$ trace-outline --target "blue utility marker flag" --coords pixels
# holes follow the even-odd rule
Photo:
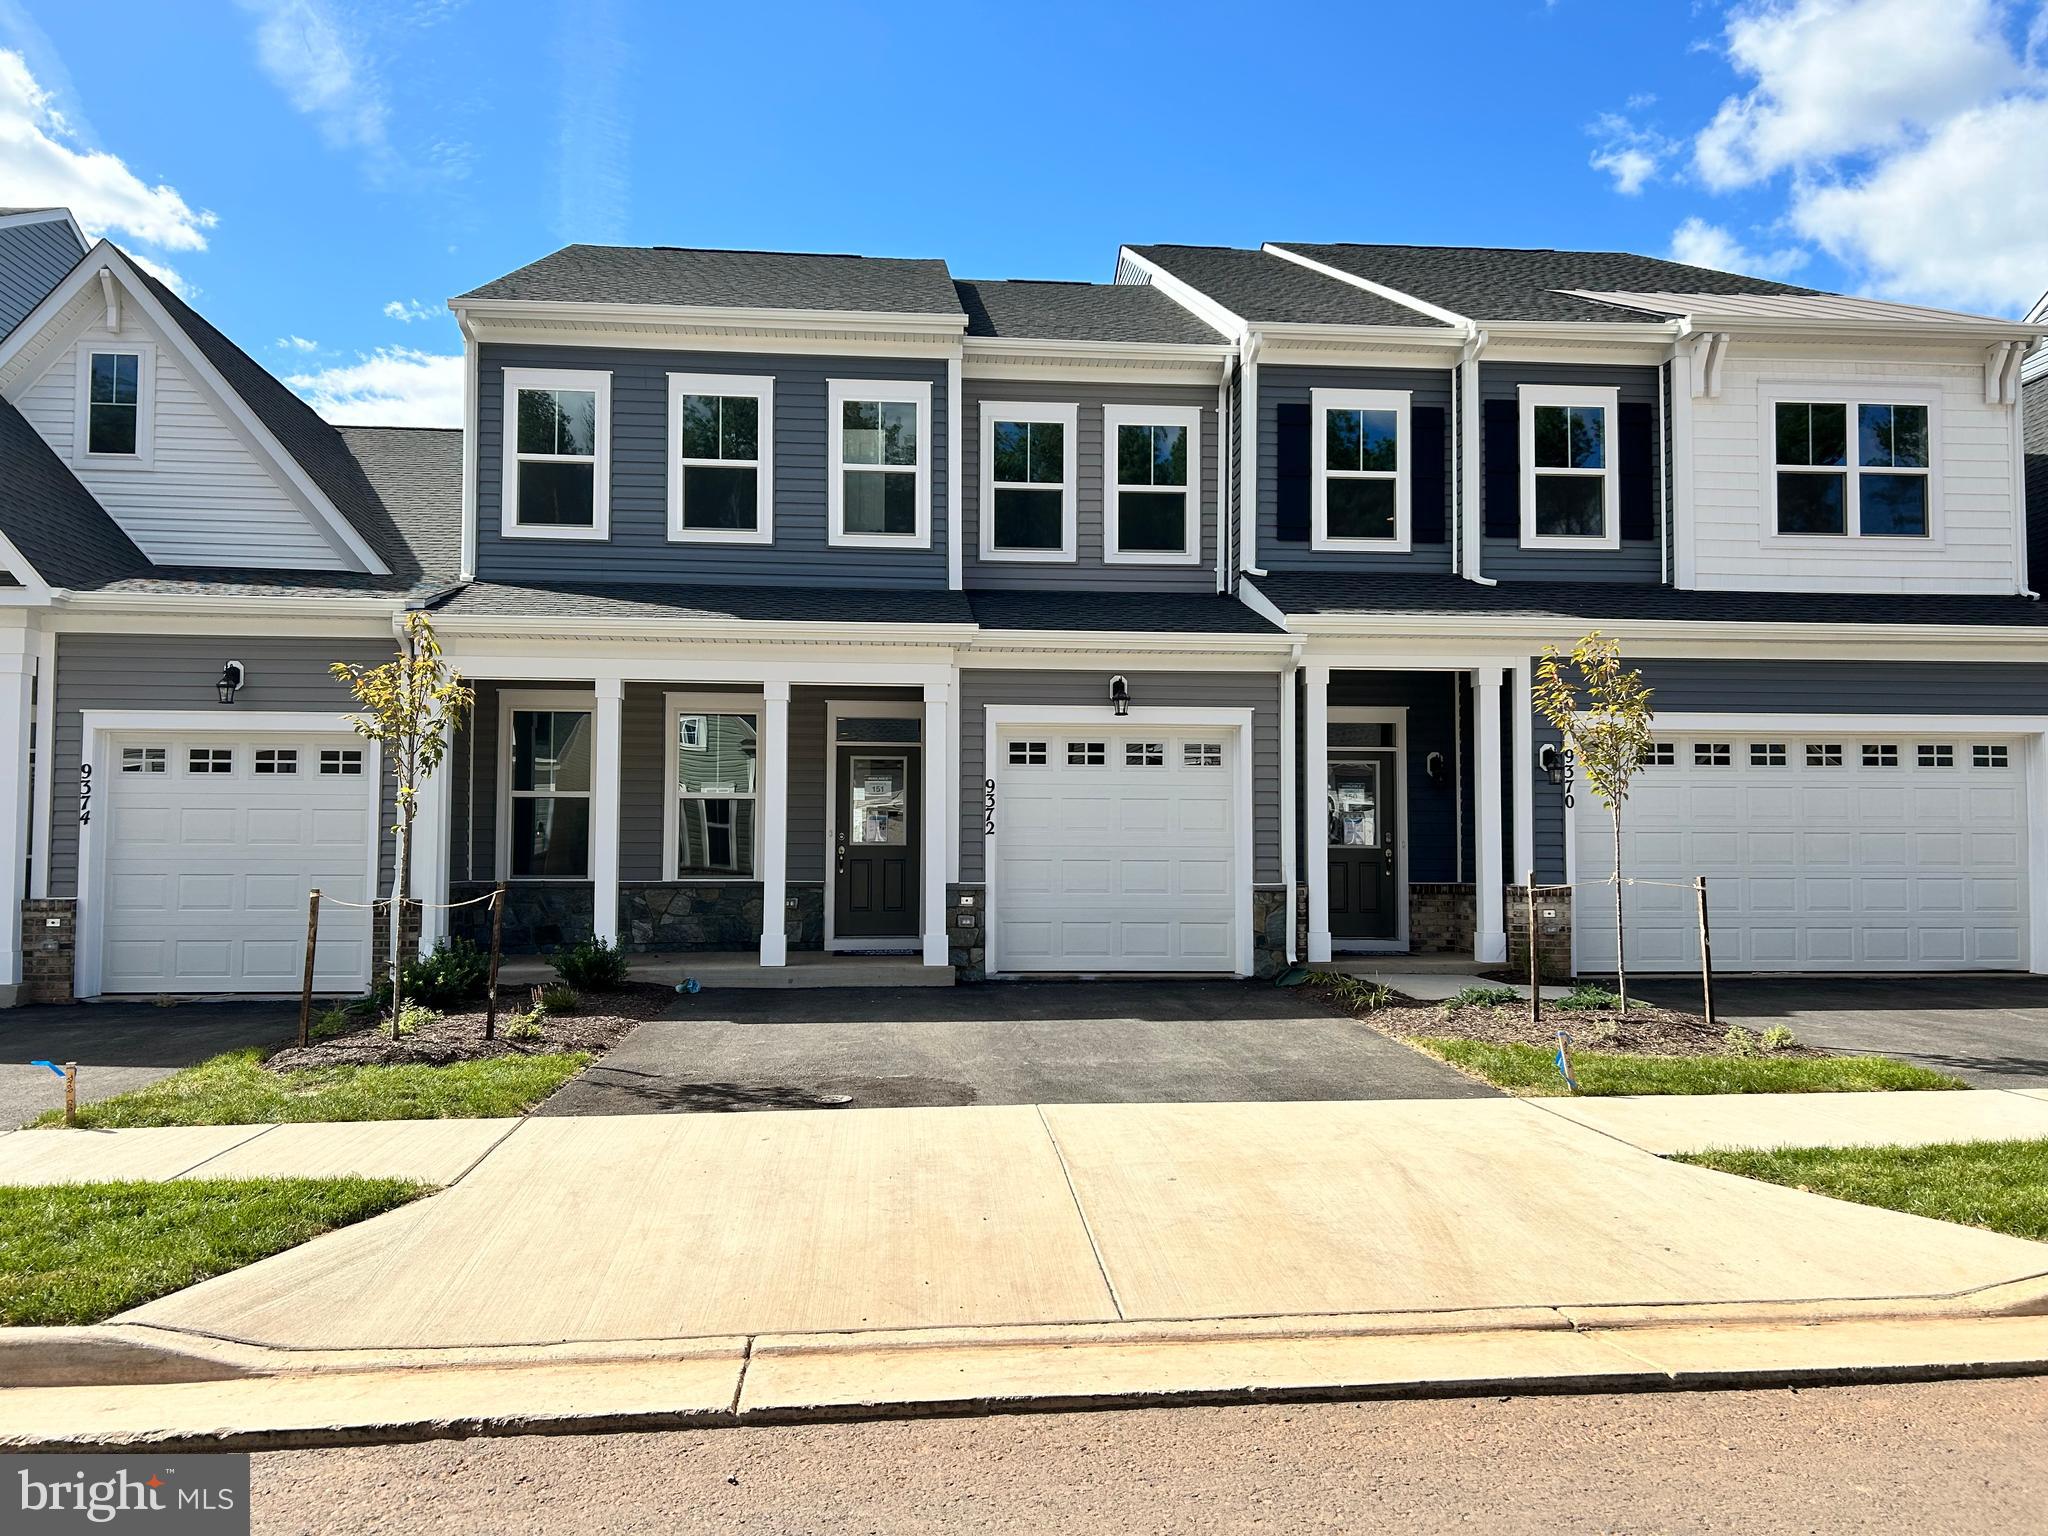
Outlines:
[[[1565,1032],[1561,1030],[1556,1033],[1557,1044],[1554,1061],[1568,1087],[1575,1093],[1579,1091],[1579,1085],[1571,1066],[1567,1052],[1568,1038]]]
[[[45,1067],[61,1078],[65,1075],[61,1067],[50,1060],[31,1060],[30,1065]]]

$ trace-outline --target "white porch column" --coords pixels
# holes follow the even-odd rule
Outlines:
[[[30,815],[28,757],[33,715],[34,636],[24,628],[6,631],[0,638],[0,1006],[12,1007],[19,999],[22,978],[21,905],[26,893],[26,869]]]
[[[1511,880],[1519,883],[1535,867],[1534,832],[1533,663],[1526,657],[1516,660],[1510,669],[1510,791],[1513,816],[1513,858],[1510,868]]]
[[[784,678],[764,682],[764,712],[759,739],[756,857],[763,889],[760,962],[763,967],[786,965],[787,754],[790,683]]]
[[[619,870],[622,757],[623,684],[620,678],[596,678],[591,793],[591,863],[594,887],[594,934],[601,942],[618,943]]]
[[[947,927],[948,827],[957,823],[958,778],[947,770],[951,759],[950,683],[932,681],[924,684],[924,788],[922,861],[923,901],[923,963],[927,966],[951,966]]]
[[[413,869],[411,887],[415,900],[421,903],[419,949],[423,957],[449,933],[451,915],[443,908],[448,899],[450,845],[451,775],[456,769],[452,751],[419,786],[411,853]]]
[[[1503,667],[1483,666],[1474,669],[1475,769],[1475,962],[1489,964],[1502,962],[1507,958],[1502,870],[1503,839],[1502,835],[1503,805],[1500,714]]]
[[[1328,802],[1328,699],[1330,668],[1326,663],[1310,662],[1304,666],[1305,689],[1302,809],[1309,907],[1307,960],[1311,963],[1332,959],[1329,909]]]

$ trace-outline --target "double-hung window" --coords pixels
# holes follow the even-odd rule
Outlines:
[[[669,461],[668,506],[670,540],[687,542],[772,543],[772,477],[773,377],[669,374]]]
[[[610,375],[602,372],[506,369],[504,392],[504,447],[501,530],[506,537],[601,539],[608,538],[610,474]]]
[[[1311,396],[1312,548],[1319,550],[1372,550],[1403,554],[1410,549],[1411,468],[1408,457],[1411,396],[1405,391],[1349,390],[1313,390]]]
[[[984,401],[980,408],[980,550],[982,559],[994,561],[1073,561],[1076,556],[1076,470],[1078,411],[1077,405]]]
[[[1835,538],[1926,538],[1933,532],[1933,406],[1931,401],[1773,399],[1767,403],[1766,424],[1773,446],[1773,507],[1771,525],[1777,536]]]
[[[84,343],[77,353],[78,383],[76,457],[81,464],[148,466],[152,458],[153,348]]]
[[[672,880],[751,879],[755,876],[760,702],[740,695],[670,696],[668,701],[670,808],[665,878]]]
[[[1201,558],[1200,515],[1201,411],[1193,407],[1107,405],[1104,409],[1105,509],[1104,560],[1112,564],[1197,564]]]
[[[842,546],[928,547],[930,542],[931,387],[928,383],[867,380],[829,380],[828,385],[828,463],[829,543]]]
[[[1615,468],[1614,430],[1618,409],[1618,389],[1524,385],[1519,389],[1521,480],[1521,546],[1525,548],[1619,548],[1619,478]]]
[[[590,878],[591,796],[594,736],[592,711],[568,700],[537,698],[529,701],[506,695],[503,720],[505,802],[501,849],[508,878],[519,880],[585,880]]]

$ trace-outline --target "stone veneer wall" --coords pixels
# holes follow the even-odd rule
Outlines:
[[[1475,887],[1469,883],[1411,883],[1409,889],[1410,952],[1417,954],[1473,954],[1476,921],[1475,910]]]
[[[1253,888],[1252,912],[1254,929],[1254,976],[1258,979],[1270,979],[1287,969],[1288,892],[1285,886],[1262,886]]]
[[[24,900],[21,908],[23,977],[19,1000],[24,1003],[69,1003],[74,1001],[75,933],[76,901],[69,898]]]
[[[593,935],[594,889],[589,883],[551,882],[543,883],[514,883],[508,886],[502,940],[504,954],[532,954],[581,941]],[[491,937],[491,915],[489,903],[480,903],[451,911],[449,931],[487,948]],[[451,882],[449,900],[454,902],[491,892],[492,882]]]
[[[1541,975],[1545,981],[1569,981],[1572,975],[1571,944],[1573,890],[1568,886],[1541,886],[1536,886],[1537,940]],[[1527,887],[1511,885],[1506,892],[1510,968],[1525,976],[1528,968],[1528,922]]]
[[[963,983],[983,981],[986,975],[985,911],[986,888],[979,884],[949,884],[947,888],[947,924],[950,961],[956,971],[956,980]]]
[[[825,942],[825,910],[826,888],[822,882],[792,882],[786,884],[785,921],[786,948],[790,951],[823,951]]]
[[[622,882],[620,889],[620,944],[630,952],[693,951],[756,951],[762,929],[762,887],[758,882],[712,881],[708,882]],[[502,949],[509,954],[530,954],[576,943],[594,933],[594,888],[586,883],[515,883],[509,886]],[[791,882],[788,886],[783,925],[790,950],[823,950],[824,886],[817,882]],[[450,931],[487,947],[491,922],[489,905],[481,904],[452,912]],[[490,892],[489,882],[451,884],[451,902]]]

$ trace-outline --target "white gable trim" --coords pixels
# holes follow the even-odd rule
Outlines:
[[[90,243],[67,208],[50,208],[26,211],[0,216],[0,228],[12,228],[44,223],[61,223],[67,226],[74,238],[81,253],[89,249]]]
[[[15,544],[4,533],[0,531],[0,566],[18,582],[23,596],[37,603],[49,603],[52,591],[48,584],[26,559]]]
[[[349,562],[349,569],[380,575],[390,574],[387,566],[222,376],[142,282],[130,262],[116,246],[101,240],[14,331],[0,343],[0,378],[88,284],[96,283],[101,268],[110,268],[135,305],[145,314],[187,369],[227,410],[234,424],[278,476],[306,503],[333,547]]]

